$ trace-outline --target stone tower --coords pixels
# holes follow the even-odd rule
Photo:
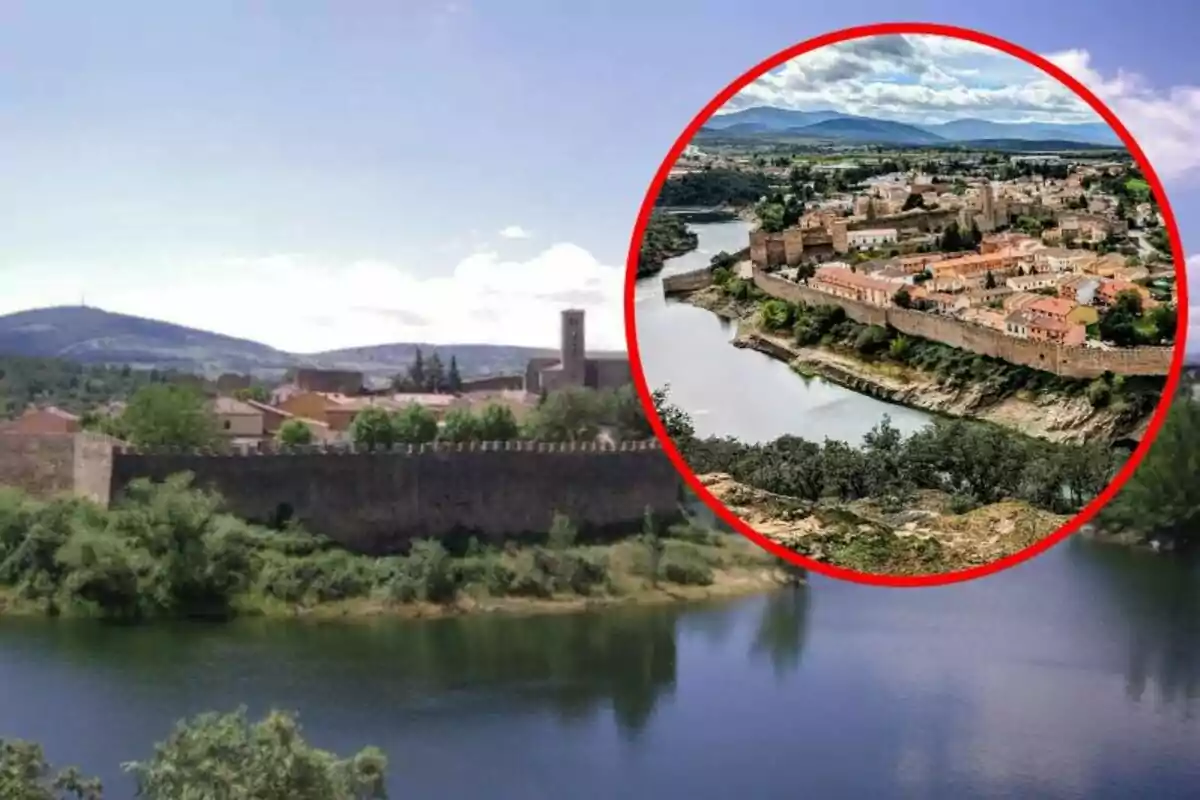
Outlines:
[[[561,325],[561,361],[563,384],[567,386],[584,386],[586,377],[585,312],[579,309],[569,309],[562,312]]]
[[[994,229],[996,217],[994,188],[990,179],[983,186],[982,199],[982,224],[980,225],[981,231],[987,233]]]

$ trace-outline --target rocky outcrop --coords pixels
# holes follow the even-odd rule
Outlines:
[[[1005,501],[968,510],[956,510],[952,499],[939,492],[922,491],[903,501],[871,499],[842,503],[827,501],[811,503],[766,492],[741,484],[723,473],[699,476],[709,491],[749,526],[762,535],[808,557],[842,567],[875,574],[898,575],[941,574],[985,565],[1027,548],[1059,529],[1069,518],[1036,509],[1023,502]]]

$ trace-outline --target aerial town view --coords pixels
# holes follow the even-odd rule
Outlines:
[[[903,50],[945,53],[943,68],[955,71],[978,45],[958,42],[959,51],[910,36],[868,38],[808,53],[751,84],[703,126],[675,164],[657,198],[636,262],[638,344],[648,385],[659,391],[660,417],[676,422],[676,444],[707,490],[753,529],[815,559],[863,572],[929,575],[983,565],[1026,548],[1058,529],[1102,490],[1140,440],[1159,404],[1176,349],[1178,280],[1163,204],[1114,130],[1055,80],[1020,62],[1002,67],[1040,88],[1053,80],[1060,94],[1045,108],[982,109],[972,119],[903,100],[914,79],[901,61],[877,72],[860,96],[820,81],[821,70]],[[700,359],[723,360],[729,343],[786,365],[791,381],[774,371],[753,377],[745,364],[697,374]],[[700,322],[686,307],[715,314],[735,328],[714,336],[691,335]],[[1017,61],[997,51],[985,57]]]

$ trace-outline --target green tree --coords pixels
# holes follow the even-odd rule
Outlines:
[[[902,287],[893,295],[893,301],[896,306],[903,308],[910,308],[912,304],[911,295],[907,287]]]
[[[414,357],[408,369],[408,383],[417,391],[424,391],[427,384],[427,374],[423,354],[420,347],[416,347]]]
[[[434,441],[438,434],[438,426],[436,417],[429,409],[417,403],[410,403],[392,416],[392,426],[397,442],[409,444],[421,444]]]
[[[467,408],[453,408],[446,414],[438,438],[451,442],[463,442],[482,440],[480,420]]]
[[[429,358],[425,366],[425,381],[424,389],[429,392],[436,393],[440,393],[446,389],[446,377],[445,368],[442,362],[439,354],[435,351]]]
[[[41,747],[35,743],[0,739],[0,796],[8,800],[102,800],[102,786],[99,780],[84,778],[76,768],[69,768],[56,773],[46,760]]]
[[[756,215],[760,222],[761,229],[766,232],[771,233],[783,231],[785,227],[785,207],[777,203],[766,202],[760,204],[756,209]]]
[[[385,777],[387,762],[382,752],[370,747],[345,760],[307,744],[295,717],[275,710],[259,722],[251,722],[243,709],[230,714],[205,714],[178,725],[166,741],[158,745],[151,760],[127,764],[125,769],[135,777],[139,798],[146,800],[180,800],[184,798],[240,800],[386,800]]]
[[[217,440],[216,421],[206,399],[199,391],[186,386],[170,384],[154,384],[139,389],[130,400],[121,418],[121,424],[128,432],[133,443],[144,447],[174,447],[188,449],[212,446]]]
[[[604,398],[592,389],[570,387],[549,393],[545,402],[532,413],[528,421],[528,426],[531,437],[538,440],[562,442],[571,441],[593,442],[598,435],[605,416]]]
[[[290,447],[311,445],[313,441],[313,434],[311,428],[299,420],[289,419],[281,425],[276,435],[277,441],[282,445]]]
[[[985,289],[991,290],[997,288],[997,283],[994,275],[991,270],[988,270],[986,274],[985,285]]]
[[[510,441],[518,438],[520,434],[520,428],[513,412],[509,407],[494,403],[486,406],[480,414],[478,420],[478,432],[481,440],[492,442]]]
[[[463,383],[457,363],[456,356],[451,355],[447,376],[447,390],[453,393],[459,393],[462,389]]]
[[[396,428],[392,414],[379,407],[366,407],[356,414],[350,428],[351,438],[355,445],[371,450],[388,448],[395,444],[398,440]]]

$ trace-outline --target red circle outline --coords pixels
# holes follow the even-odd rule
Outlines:
[[[694,117],[676,140],[657,171],[641,206],[628,251],[624,297],[625,329],[634,386],[654,432],[674,466],[691,489],[722,520],[767,551],[791,563],[823,575],[862,584],[897,587],[948,585],[990,575],[1029,560],[1075,533],[1118,493],[1140,464],[1164,422],[1183,370],[1188,328],[1187,274],[1180,234],[1162,182],[1135,139],[1113,112],[1086,86],[1043,57],[1000,38],[967,28],[933,23],[895,22],[850,27],[822,35],[792,46],[762,61],[729,84]],[[802,54],[830,45],[860,38],[893,34],[939,35],[968,41],[999,50],[1046,72],[1076,93],[1117,133],[1133,157],[1158,200],[1172,250],[1177,286],[1177,329],[1173,357],[1161,398],[1141,442],[1110,484],[1083,509],[1058,530],[1021,551],[982,566],[935,575],[903,576],[860,572],[807,558],[761,535],[735,515],[703,486],[668,436],[654,406],[641,361],[636,334],[635,291],[638,252],[652,209],[670,170],[702,125],[737,93],[766,72]]]

